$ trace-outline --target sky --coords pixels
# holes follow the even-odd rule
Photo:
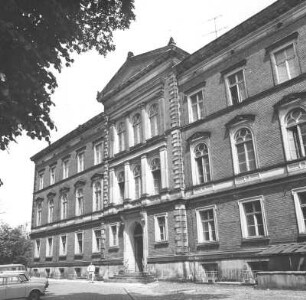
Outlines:
[[[103,107],[96,99],[97,92],[102,90],[107,83],[126,60],[127,54],[130,50],[136,55],[167,45],[170,37],[174,38],[176,45],[189,53],[193,53],[216,38],[214,18],[219,36],[276,1],[274,0],[258,0],[254,1],[232,0],[187,0],[135,0],[135,9],[136,19],[127,30],[114,32],[114,42],[116,46],[116,50],[105,57],[99,55],[93,51],[80,55],[74,55],[75,63],[69,68],[64,68],[61,73],[57,74],[58,88],[52,96],[52,101],[56,104],[51,109],[51,116],[57,126],[57,131],[51,131],[51,142],[55,141],[99,113],[103,111]],[[34,164],[29,158],[49,145],[45,141],[32,140],[25,135],[17,139],[17,143],[10,143],[8,151],[0,151],[0,177],[4,184],[0,188],[0,220],[13,226],[23,225],[31,222],[31,215],[33,195],[34,175]]]

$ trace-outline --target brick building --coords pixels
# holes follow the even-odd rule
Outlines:
[[[216,274],[220,280],[242,280],[257,270],[305,270],[306,200],[305,174],[306,170],[306,1],[291,1],[279,0],[217,39],[190,55],[176,46],[172,38],[167,46],[136,56],[129,52],[127,60],[98,96],[97,100],[104,105],[105,115],[99,115],[33,157],[36,166],[33,208],[32,235],[35,250],[33,268],[40,272],[51,270],[54,274],[81,275],[90,260],[94,260],[100,274],[107,277],[123,269],[127,271],[149,271],[161,278],[188,278],[203,279],[209,274]],[[58,255],[62,250],[64,240],[66,255]],[[71,168],[68,175],[64,172],[67,163]],[[97,152],[102,160],[96,163]],[[62,208],[66,198],[67,208]]]

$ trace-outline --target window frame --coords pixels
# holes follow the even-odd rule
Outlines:
[[[62,193],[60,197],[61,209],[61,220],[67,219],[68,215],[68,193]],[[64,213],[63,206],[64,208],[64,203],[66,203],[66,206],[65,215],[64,215],[63,211]]]
[[[54,209],[55,205],[54,203],[54,199],[52,198],[53,199],[49,199],[48,204],[48,223],[50,223],[54,222]]]
[[[75,233],[75,247],[74,251],[75,255],[80,255],[84,253],[84,232],[82,231],[78,231],[76,232]],[[82,236],[82,248],[81,250],[83,251],[80,251],[79,245],[78,234],[81,234]]]
[[[46,240],[46,257],[53,257],[54,243],[54,238],[52,237],[47,237]],[[51,239],[51,246],[50,244],[49,240],[50,241]]]
[[[270,58],[272,65],[273,74],[275,79],[275,84],[277,84],[277,85],[288,81],[294,78],[299,76],[301,73],[300,60],[297,51],[296,43],[296,39],[293,39],[293,40],[283,43],[282,45],[270,50]],[[279,76],[277,67],[276,62],[275,53],[279,52],[282,50],[284,50],[290,46],[291,45],[293,45],[293,49],[295,56],[295,61],[297,68],[297,75],[293,77],[291,76],[289,76],[287,65],[286,64],[286,68],[288,79],[281,82],[279,80]]]
[[[143,124],[142,120],[142,116],[141,112],[135,112],[132,117],[132,124],[133,140],[133,144],[134,146],[139,144],[142,143],[142,138],[143,140],[142,133],[142,128]],[[139,116],[139,123],[136,123],[135,125],[135,118],[138,114]],[[137,129],[137,135],[135,134],[136,132]]]
[[[200,207],[195,210],[196,215],[197,233],[197,243],[200,244],[208,244],[215,243],[219,242],[218,226],[217,217],[217,206],[215,205],[209,205],[211,206]],[[215,240],[205,240],[204,237],[204,231],[203,224],[201,216],[201,212],[206,211],[208,211],[211,210],[213,211],[213,217],[215,233]]]
[[[77,173],[83,172],[85,169],[85,151],[81,151],[77,153]]]
[[[122,170],[117,171],[116,173],[116,177],[118,186],[118,190],[119,200],[122,202],[125,198],[125,182],[126,180],[125,175],[125,171],[121,169]],[[122,180],[118,180],[121,178],[120,175],[123,174],[122,178],[124,179]]]
[[[150,163],[150,170],[152,175],[152,179],[153,195],[159,195],[162,189],[162,182],[161,165],[161,161],[159,156],[154,156],[156,157],[151,158]],[[155,161],[158,160],[159,162],[159,164],[157,168],[153,169],[153,162]],[[155,184],[158,179],[158,188]],[[158,174],[158,178],[156,178],[156,174]]]
[[[160,213],[162,214],[158,214],[154,215],[154,222],[155,242],[158,243],[164,243],[169,241],[168,226],[168,213]],[[165,218],[165,230],[164,235],[165,235],[164,239],[161,239],[161,232],[160,232],[158,220],[160,218]]]
[[[205,118],[207,114],[206,108],[205,105],[205,94],[204,87],[202,87],[192,92],[187,95],[188,109],[188,115],[189,123],[192,123]],[[193,109],[191,97],[201,92],[202,93],[203,101],[203,106],[202,117],[200,116],[201,110],[200,112],[198,101],[197,102],[197,118],[196,120],[193,113]]]
[[[268,231],[266,215],[264,205],[264,198],[261,194],[261,196],[257,196],[248,198],[240,199],[238,202],[239,211],[240,217],[240,221],[242,238],[245,239],[250,240],[255,239],[266,238],[268,235]],[[246,203],[256,202],[254,201],[259,201],[261,209],[261,215],[263,223],[263,228],[264,234],[262,235],[249,236],[248,233],[248,223],[246,217],[244,205]]]
[[[306,226],[300,202],[299,193],[306,193],[306,186],[302,187],[301,187],[293,189],[292,190],[291,192],[293,197],[296,215],[298,230],[298,234],[301,235],[306,235]]]
[[[55,173],[56,167],[55,166],[51,166],[49,170],[50,180],[50,185],[56,184],[54,183],[56,182]]]
[[[102,237],[101,228],[93,228],[92,231],[92,253],[100,253],[101,249],[101,243]],[[97,239],[96,232],[98,231],[100,232],[100,236],[99,238],[100,240],[97,244]]]
[[[76,189],[75,196],[76,200],[75,213],[76,216],[80,216],[84,214],[84,191],[83,187],[80,187]],[[80,200],[79,202],[80,197],[82,199],[81,203],[82,205],[80,206],[79,204]],[[81,196],[78,196],[78,191],[81,191]]]
[[[103,141],[101,141],[94,144],[94,165],[98,165],[98,164],[102,163],[103,159]]]
[[[248,94],[246,81],[245,72],[245,67],[239,67],[225,74],[224,76],[226,88],[226,91],[228,100],[228,104],[229,106],[236,105],[243,102],[244,101],[248,98]],[[240,72],[242,72],[244,87],[245,97],[243,100],[241,96],[241,92],[239,88],[238,89],[239,98],[237,103],[234,101],[230,90],[231,86],[228,78]],[[237,82],[235,82],[236,84],[234,85],[239,87],[239,86]]]
[[[36,207],[36,226],[40,226],[42,223],[42,201],[38,201],[40,202],[37,202]]]
[[[109,246],[110,248],[115,247],[119,247],[119,223],[112,223],[110,224],[109,225]],[[112,227],[116,227],[116,239],[114,240],[113,232],[112,231]]]
[[[34,258],[38,258],[40,257],[41,247],[41,239],[35,239],[34,250]],[[39,247],[38,245],[37,241],[38,243],[39,241]]]
[[[126,147],[126,133],[127,131],[126,124],[125,120],[122,120],[118,122],[116,128],[117,139],[118,145],[117,149],[118,149],[117,153],[124,151],[125,151]],[[122,123],[122,127],[121,125]]]
[[[257,149],[257,145],[254,133],[252,127],[250,124],[244,123],[239,126],[235,127],[232,128],[230,132],[230,136],[232,151],[232,152],[234,171],[236,175],[241,174],[243,174],[249,172],[255,172],[259,167],[258,153]],[[255,163],[255,168],[251,170],[249,170],[242,172],[240,171],[238,155],[235,136],[241,129],[246,129],[250,131],[252,138],[253,149],[254,153]]]
[[[62,235],[60,235],[59,238],[59,255],[62,256],[66,256],[67,254],[67,249],[68,239],[66,234]],[[62,238],[65,237],[65,250],[63,247]],[[66,251],[63,251],[64,250]]]
[[[69,159],[66,159],[62,161],[62,168],[63,172],[62,174],[63,180],[68,178],[69,176]]]
[[[92,184],[93,199],[92,204],[93,202],[93,212],[100,211],[102,208],[103,210],[103,180],[95,180]],[[100,189],[97,190],[100,191],[100,197],[98,205],[98,207],[96,202],[97,198],[96,199],[97,194],[96,185],[98,184],[100,185]]]
[[[141,164],[135,164],[133,167],[133,171],[134,189],[134,199],[140,199],[142,196],[142,175]],[[139,170],[139,175],[135,176],[135,171],[137,167]],[[137,187],[138,184],[138,189]],[[138,195],[137,193],[138,191]]]
[[[39,172],[38,174],[39,182],[38,189],[41,190],[44,188],[44,172]]]
[[[158,126],[160,118],[159,108],[159,104],[156,102],[155,102],[151,104],[150,105],[148,109],[148,116],[150,128],[150,136],[151,138],[159,135],[159,126]],[[152,114],[152,108],[155,107],[156,107],[156,111]],[[154,119],[154,123],[153,121]]]

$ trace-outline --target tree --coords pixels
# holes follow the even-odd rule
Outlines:
[[[29,264],[31,260],[32,244],[28,235],[23,226],[19,226],[15,228],[11,228],[8,224],[0,223],[0,264],[5,264],[20,263],[25,265]]]
[[[54,129],[54,124],[49,115],[50,108],[53,104],[50,97],[57,86],[54,70],[60,72],[63,66],[70,66],[73,61],[70,55],[74,52],[81,53],[95,48],[102,56],[115,49],[113,41],[113,31],[119,29],[123,30],[129,27],[131,21],[135,19],[133,11],[134,7],[134,0],[7,0],[1,1],[0,18],[0,150],[6,149],[10,141],[14,141],[24,131],[32,138],[44,139],[49,142],[50,130]]]

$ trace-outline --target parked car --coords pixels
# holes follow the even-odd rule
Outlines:
[[[31,300],[39,300],[41,295],[45,295],[45,287],[44,283],[33,282],[27,278],[25,274],[7,273],[0,273],[0,300],[21,299],[25,298]]]
[[[27,271],[25,266],[21,264],[8,264],[6,265],[0,265],[0,275],[1,273],[20,274],[24,274],[27,280],[31,280],[32,282],[43,283],[44,283],[46,289],[49,285],[49,282],[47,278],[45,276],[44,278],[32,277],[30,275]]]

